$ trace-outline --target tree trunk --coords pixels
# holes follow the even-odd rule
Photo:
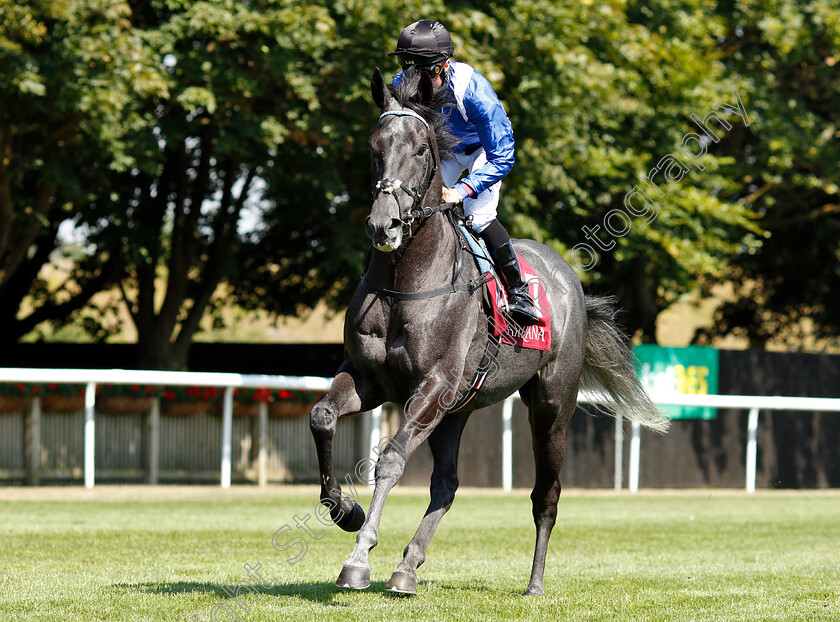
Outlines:
[[[613,292],[619,296],[625,319],[624,324],[627,332],[630,336],[640,333],[643,343],[656,343],[656,321],[659,310],[656,302],[654,285],[647,270],[645,257],[634,258],[631,262],[614,263],[615,268],[611,271],[614,276],[612,288]]]
[[[213,235],[206,245],[200,244],[197,231],[201,225],[197,209],[187,210],[184,203],[176,198],[175,219],[167,264],[166,291],[159,311],[155,312],[152,306],[156,286],[161,284],[153,267],[138,273],[140,292],[146,292],[145,299],[139,299],[138,312],[133,314],[138,333],[139,357],[138,364],[145,369],[187,370],[189,350],[194,336],[218,286],[225,278],[227,266],[236,234],[236,224],[256,173],[253,169],[243,179],[244,183],[238,197],[234,197],[233,189],[237,182],[237,165],[231,161],[224,161],[217,164],[216,173],[221,182],[220,205],[212,221]],[[193,182],[191,205],[199,205],[214,192],[209,186],[211,149],[207,148],[202,156],[199,173]],[[179,187],[178,191],[169,194],[176,197],[183,197],[187,188]],[[187,177],[185,170],[181,174],[170,177],[170,181]],[[165,170],[173,171],[179,168],[170,161]]]
[[[169,339],[164,336],[152,335],[149,331],[145,331],[138,327],[138,366],[142,369],[157,370],[188,371],[188,362],[186,354],[178,352]]]

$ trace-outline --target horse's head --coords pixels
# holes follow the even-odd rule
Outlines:
[[[411,211],[417,208],[427,191],[436,171],[437,151],[433,126],[420,114],[400,104],[384,82],[380,71],[376,68],[371,81],[371,91],[375,102],[382,112],[376,128],[369,141],[372,156],[373,200],[371,211],[365,222],[366,231],[376,249],[387,252],[395,250],[402,244],[405,232],[410,232],[414,218]],[[434,89],[430,77],[424,72],[419,72],[419,76],[412,73],[402,79],[417,81],[417,99],[421,105],[427,106],[433,101]]]

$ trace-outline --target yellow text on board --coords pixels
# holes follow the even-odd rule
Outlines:
[[[674,365],[675,381],[676,391],[683,394],[708,394],[708,384],[709,368],[705,366],[695,366],[693,365],[686,367],[682,365]]]

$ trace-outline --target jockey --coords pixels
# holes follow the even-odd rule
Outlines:
[[[514,140],[512,128],[503,106],[488,80],[472,67],[464,63],[450,60],[454,53],[452,40],[446,28],[438,21],[420,20],[405,28],[399,36],[396,50],[388,55],[397,56],[402,69],[416,67],[428,73],[436,87],[446,84],[457,109],[450,114],[448,121],[451,131],[461,141],[454,149],[454,159],[442,161],[441,168],[444,185],[442,199],[448,203],[464,202],[464,215],[472,218],[472,225],[485,242],[498,269],[503,276],[508,297],[510,315],[517,324],[524,326],[536,324],[539,320],[509,235],[496,216],[502,179],[508,174],[514,163]],[[393,80],[399,82],[402,71]],[[460,179],[466,169],[467,176]]]

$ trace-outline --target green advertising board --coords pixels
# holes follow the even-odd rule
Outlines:
[[[693,346],[679,348],[645,344],[633,347],[640,364],[640,375],[643,383],[650,392],[661,394],[718,394],[719,358],[718,350],[709,347]],[[667,405],[662,407],[663,412],[672,419],[712,419],[716,417],[716,408]]]

